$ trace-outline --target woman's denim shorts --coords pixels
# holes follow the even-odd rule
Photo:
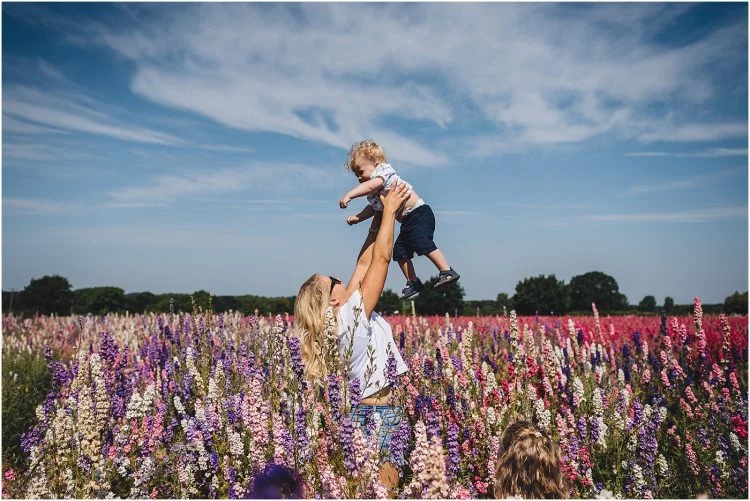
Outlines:
[[[369,417],[373,412],[379,414],[382,422],[379,432],[378,441],[382,457],[387,457],[392,433],[401,422],[403,413],[401,406],[375,405],[359,405],[350,411],[350,418],[354,423],[359,423],[366,437],[370,436],[367,426],[367,422]]]

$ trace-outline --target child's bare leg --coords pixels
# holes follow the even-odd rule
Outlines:
[[[401,269],[407,281],[416,281],[418,277],[417,276],[411,259],[406,260],[402,260],[398,262]]]
[[[439,271],[449,271],[450,267],[447,261],[442,253],[439,249],[437,249],[425,255],[433,262],[433,264],[437,267]]]

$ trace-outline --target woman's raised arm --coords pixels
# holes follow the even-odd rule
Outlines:
[[[372,250],[372,258],[361,284],[365,313],[368,319],[375,307],[383,290],[392,254],[395,214],[398,210],[409,197],[410,191],[405,184],[398,184],[390,189],[385,197],[381,196],[384,208],[381,223]]]

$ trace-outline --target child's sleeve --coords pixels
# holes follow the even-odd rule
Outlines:
[[[387,186],[389,180],[392,176],[396,174],[395,171],[391,165],[386,163],[381,163],[376,166],[372,173],[370,177],[371,180],[377,177],[381,177],[384,181],[384,186]]]

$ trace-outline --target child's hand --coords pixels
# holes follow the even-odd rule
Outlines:
[[[339,202],[340,208],[343,208],[341,209],[347,208],[348,204],[351,200],[351,199],[348,195],[344,195]]]
[[[358,224],[360,222],[358,216],[354,215],[352,216],[348,216],[346,222],[350,225]]]

